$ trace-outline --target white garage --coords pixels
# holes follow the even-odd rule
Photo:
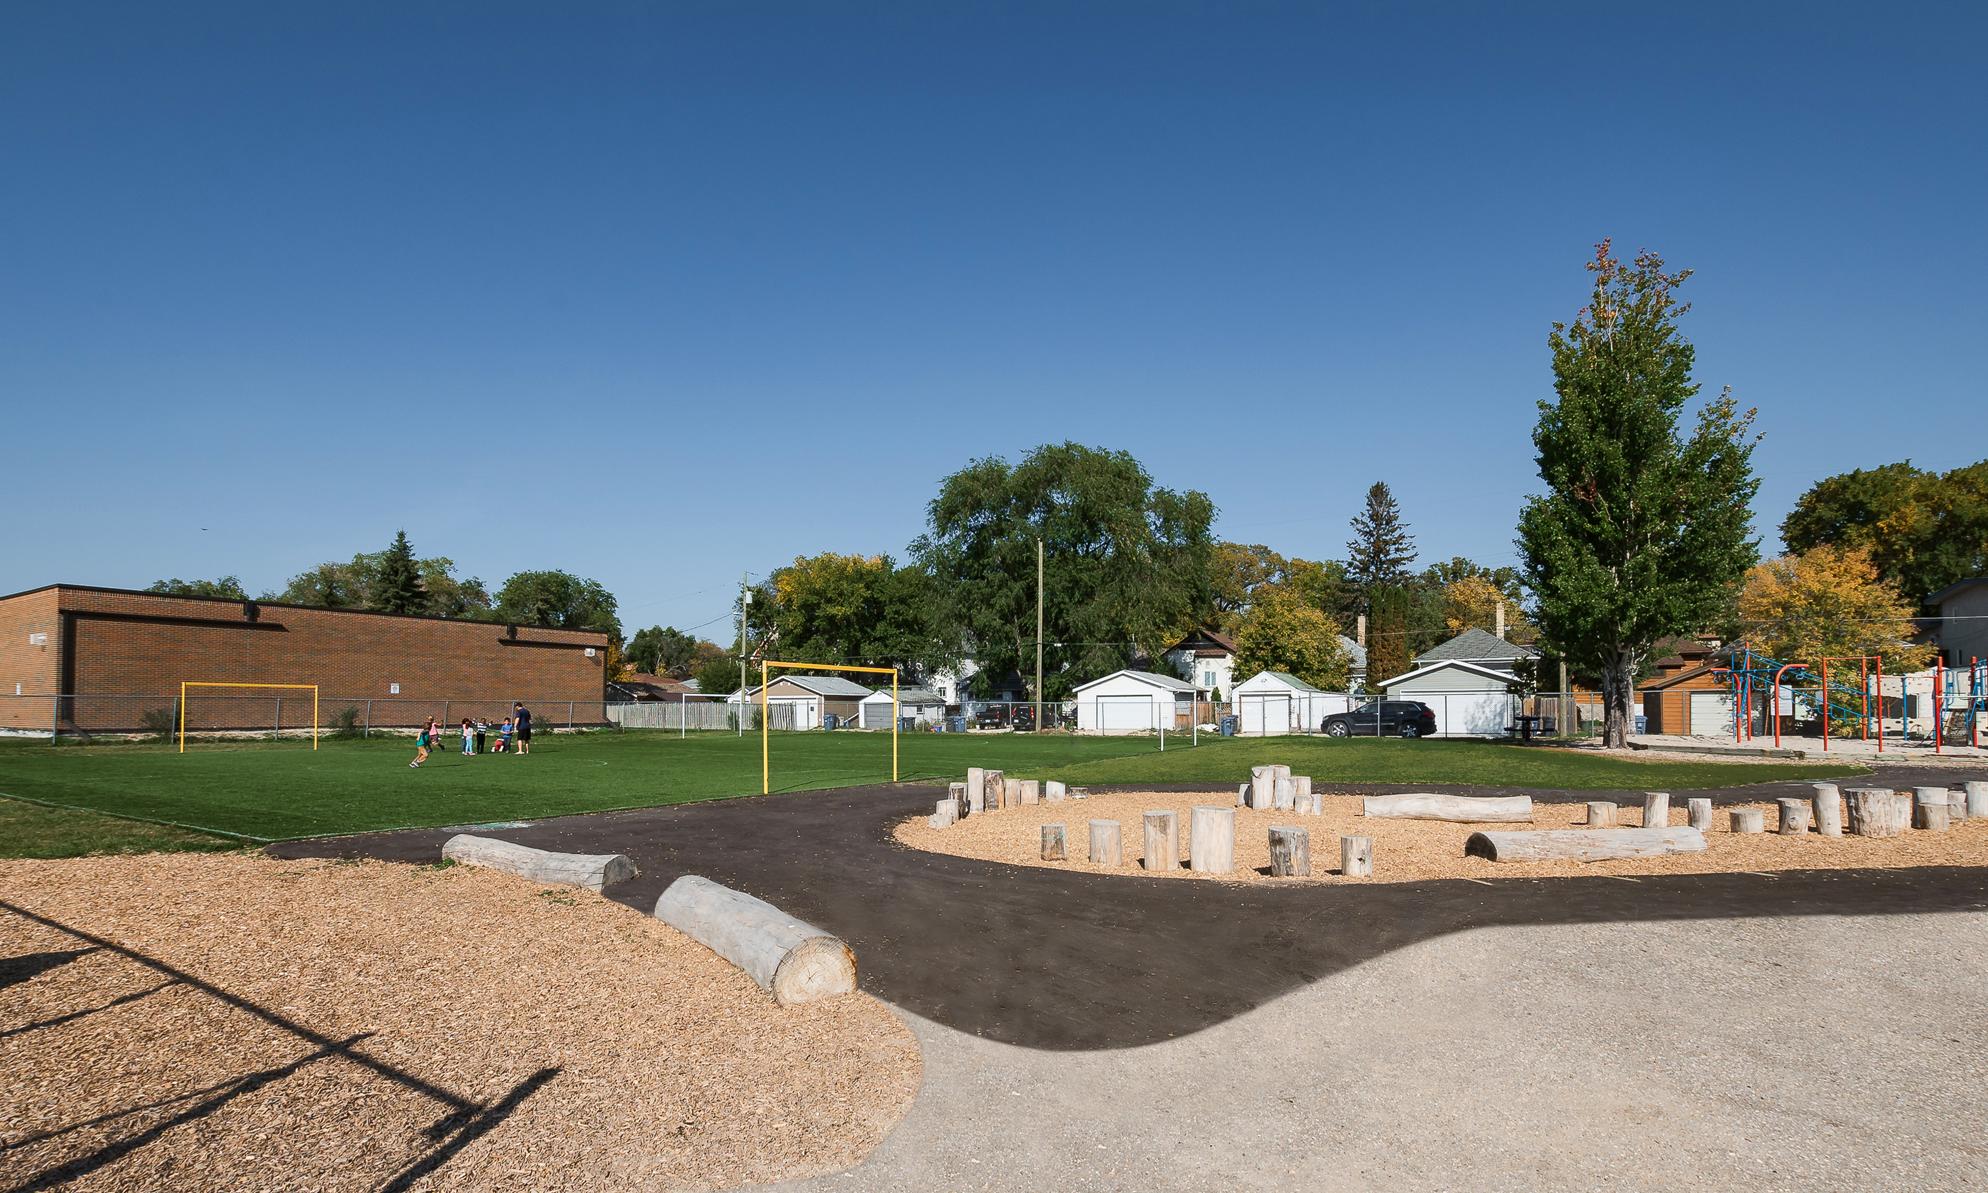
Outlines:
[[[1265,670],[1235,686],[1232,703],[1238,720],[1238,733],[1247,736],[1317,733],[1324,717],[1349,710],[1355,703],[1351,695],[1326,692],[1287,673]]]
[[[1194,708],[1194,686],[1172,676],[1128,669],[1118,671],[1075,688],[1079,732],[1123,735],[1185,728]]]
[[[943,699],[938,693],[923,687],[906,687],[897,692],[898,717],[912,717],[919,725],[936,724],[943,719],[945,707]],[[891,727],[892,693],[886,688],[865,697],[860,704],[860,724],[863,729],[887,730]]]
[[[1389,699],[1419,700],[1434,710],[1437,724],[1435,737],[1505,737],[1513,725],[1516,676],[1457,660],[1445,660],[1387,680],[1381,686]]]

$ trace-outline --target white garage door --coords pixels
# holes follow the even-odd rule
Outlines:
[[[1241,730],[1246,735],[1277,735],[1289,732],[1291,713],[1291,696],[1287,693],[1267,693],[1263,694],[1245,693],[1241,701]]]
[[[1111,733],[1145,732],[1155,728],[1152,699],[1142,696],[1100,697],[1097,706],[1100,732]]]
[[[1729,694],[1717,692],[1691,692],[1689,696],[1689,734],[1697,736],[1731,736],[1734,731],[1734,718],[1732,698]]]

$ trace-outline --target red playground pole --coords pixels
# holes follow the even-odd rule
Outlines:
[[[1941,660],[1936,658],[1934,669],[1934,687],[1933,694],[1935,755],[1942,753],[1942,716],[1943,674]]]

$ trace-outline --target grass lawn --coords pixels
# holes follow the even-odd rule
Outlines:
[[[179,851],[217,851],[241,847],[242,842],[170,826],[156,825],[83,811],[50,808],[17,800],[0,798],[0,857],[35,858],[63,858],[99,854],[143,853]]]
[[[40,742],[0,742],[0,794],[267,839],[407,827],[465,824],[694,801],[759,792],[759,741],[723,733],[677,736],[632,733],[541,734],[531,757],[464,757],[444,745],[420,771],[408,768],[412,742],[405,738],[327,741],[316,753],[296,742],[199,743],[182,756],[166,745],[129,743],[51,746]],[[1162,755],[1150,738],[915,734],[901,738],[901,775],[905,780],[958,778],[970,764],[999,767],[1018,775],[1082,783],[1207,782],[1216,787],[1241,782],[1252,763],[1285,762],[1323,782],[1422,782],[1581,789],[1685,789],[1786,778],[1861,773],[1844,765],[1643,762],[1572,752],[1461,742],[1205,739],[1197,749],[1172,742]],[[889,740],[874,734],[814,732],[773,735],[773,788],[788,791],[880,782],[889,777]],[[14,853],[10,834],[0,834],[0,854]]]

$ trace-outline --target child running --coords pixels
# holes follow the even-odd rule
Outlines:
[[[410,767],[417,768],[425,762],[429,756],[430,747],[433,742],[437,725],[435,719],[431,717],[421,730],[417,737],[417,753],[415,759],[410,763]]]

